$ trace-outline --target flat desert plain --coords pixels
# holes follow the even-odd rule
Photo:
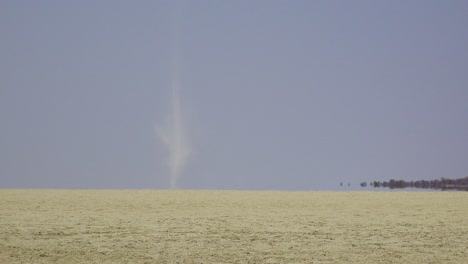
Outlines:
[[[189,191],[167,190],[0,190],[0,263],[221,263],[460,263],[468,263],[468,192],[294,192],[272,191]]]

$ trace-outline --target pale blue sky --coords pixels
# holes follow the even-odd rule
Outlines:
[[[0,6],[0,188],[169,188],[168,151],[155,132],[155,126],[164,123],[170,109],[172,58],[176,41],[180,82],[180,92],[191,152],[179,181],[180,188],[213,189],[276,189],[299,190],[336,189],[341,181],[356,184],[369,180],[455,178],[468,176],[468,1],[182,1],[178,5],[171,1],[15,1],[3,0]]]

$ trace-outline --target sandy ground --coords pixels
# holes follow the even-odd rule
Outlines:
[[[246,263],[467,263],[468,257],[468,192],[274,192],[218,191],[82,190],[0,190],[0,263]]]

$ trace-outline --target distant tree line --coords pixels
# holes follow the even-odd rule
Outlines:
[[[465,178],[451,179],[444,178],[433,180],[426,180],[412,181],[396,180],[392,179],[389,181],[384,181],[382,182],[378,181],[370,182],[369,185],[375,188],[380,188],[380,187],[393,189],[404,188],[421,188],[428,189],[451,190],[459,190],[468,191],[468,177],[463,177]],[[368,183],[365,182],[361,183],[361,187],[366,187]]]

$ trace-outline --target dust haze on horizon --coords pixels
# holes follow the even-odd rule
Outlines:
[[[468,30],[468,1],[417,0],[413,1],[276,1],[151,1],[145,2],[107,1],[0,1],[0,180],[0,188],[153,189],[334,190],[360,188],[358,183],[394,179],[409,181],[468,177],[468,73]]]

